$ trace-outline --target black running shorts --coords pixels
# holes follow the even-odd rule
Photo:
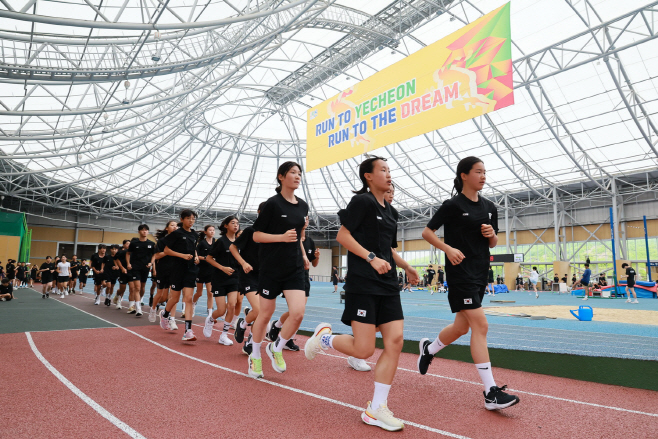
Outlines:
[[[635,281],[629,281],[628,283],[627,281],[627,286],[630,288],[634,288],[635,286]]]
[[[141,283],[145,283],[148,278],[148,273],[149,275],[150,269],[147,267],[141,267],[137,268],[133,267],[133,269],[128,272],[130,281],[140,281]]]
[[[114,285],[116,284],[119,277],[119,275],[112,275],[106,277],[106,281],[112,285]]]
[[[53,279],[51,274],[47,274],[43,273],[41,277],[41,283],[44,284],[51,283]]]
[[[57,278],[57,282],[60,283],[64,283],[69,281],[69,276],[58,276]]]
[[[99,273],[101,274],[95,274],[94,277],[94,285],[101,285],[105,282],[106,278],[104,273]]]
[[[87,276],[79,276],[79,283],[84,284],[88,283],[87,282]]]
[[[121,272],[119,275],[118,281],[120,285],[124,285],[128,284],[131,281],[132,277],[130,273],[132,272],[129,272],[125,273]]]
[[[75,280],[78,279],[79,276],[78,273],[74,272],[72,272],[71,280]]]
[[[376,326],[398,320],[404,320],[403,312],[399,294],[394,295],[352,294],[348,293],[345,296],[345,308],[341,320],[346,325],[351,326],[352,321],[368,324],[372,324]]]
[[[305,287],[304,276],[306,275],[302,266],[298,270],[287,276],[277,276],[273,274],[261,272],[259,278],[258,293],[262,298],[273,300],[285,290],[297,290],[304,291]]]
[[[456,313],[462,310],[471,309],[476,309],[481,308],[484,295],[486,289],[486,285],[464,284],[449,284],[448,295],[448,299],[452,312]]]
[[[259,285],[258,277],[248,274],[240,277],[239,280],[239,290],[241,295],[245,295],[251,292],[258,292],[258,283]]]
[[[239,286],[238,279],[231,279],[223,283],[219,284],[212,283],[212,291],[213,297],[222,297],[227,295],[232,292],[236,292],[239,290]]]
[[[305,273],[305,286],[304,290],[305,292],[305,296],[308,297],[310,296],[310,290],[311,286],[310,282],[310,278],[308,274],[309,273]]]
[[[189,266],[185,265],[179,265],[175,267],[171,267],[170,274],[171,289],[175,291],[180,291],[184,288],[196,288],[196,280],[198,273],[198,267],[193,265]]]
[[[212,280],[212,272],[202,272],[200,271],[196,279],[196,283],[206,284],[211,282]]]
[[[167,289],[171,287],[171,272],[168,270],[158,270],[157,272],[156,279],[157,289]]]

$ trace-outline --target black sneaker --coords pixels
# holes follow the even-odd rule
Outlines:
[[[49,298],[49,293],[46,293],[45,297],[46,295],[46,298]]]
[[[294,343],[294,339],[290,339],[284,346],[284,350],[285,349],[292,351],[298,351],[300,350],[299,346]]]
[[[110,306],[111,304],[111,300],[108,298],[107,297],[104,301],[104,305],[106,306]]]
[[[149,307],[152,308],[153,304],[153,296],[150,296],[149,301]]]
[[[46,297],[46,295],[44,294],[42,294],[42,299],[45,299]]]
[[[244,343],[242,348],[242,352],[247,355],[249,355],[252,353],[252,349],[253,349],[251,342],[252,338],[251,332],[247,339]]]
[[[514,405],[519,402],[519,398],[514,395],[509,395],[503,391],[508,387],[505,385],[502,387],[492,386],[488,394],[483,391],[485,402],[485,408],[488,410],[494,410],[503,409]]]
[[[278,328],[274,325],[279,321],[275,320],[271,322],[270,327],[266,335],[266,339],[271,342],[274,342],[278,337],[280,332],[280,328]]]
[[[435,356],[428,352],[428,348],[431,343],[428,338],[422,338],[419,343],[419,356],[417,364],[419,373],[422,375],[426,374],[431,363]]]
[[[236,326],[234,334],[234,338],[238,343],[242,343],[244,340],[244,336],[246,328],[242,328],[241,325],[244,320],[243,318],[239,318],[236,324]]]
[[[247,307],[246,306],[244,310],[245,316],[246,317],[248,315],[251,310],[251,308]]]

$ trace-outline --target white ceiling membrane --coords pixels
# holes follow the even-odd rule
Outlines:
[[[122,0],[0,0],[0,190],[19,200],[82,213],[101,212],[111,217],[144,218],[190,206],[207,215],[211,212],[253,213],[261,202],[274,194],[276,168],[286,160],[305,162],[305,110],[502,5],[503,0],[406,0],[386,2],[378,0],[175,0],[134,2]],[[375,153],[388,158],[397,189],[396,203],[401,211],[419,212],[441,203],[450,194],[457,160],[473,154],[483,159],[489,175],[485,194],[500,202],[502,194],[527,193],[538,199],[551,199],[553,190],[580,183],[612,195],[609,182],[657,170],[658,44],[654,30],[658,2],[544,0],[512,3],[515,104],[490,114],[382,148]],[[333,218],[360,184],[356,175],[359,160],[352,159],[305,174],[301,196],[309,202],[315,218]]]

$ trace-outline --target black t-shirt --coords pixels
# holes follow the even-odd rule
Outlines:
[[[254,228],[250,226],[244,229],[239,237],[238,237],[233,244],[239,249],[240,255],[248,264],[252,266],[253,271],[248,274],[250,276],[258,276],[260,267],[259,260],[259,252],[260,244],[253,241]],[[246,275],[240,266],[239,270],[241,275]]]
[[[38,275],[38,268],[35,266],[33,266],[31,270],[31,275],[32,279],[36,279],[36,278]]]
[[[466,258],[458,265],[453,265],[447,259],[445,267],[448,280],[451,285],[462,284],[487,285],[488,269],[490,261],[489,240],[482,235],[481,224],[490,224],[497,235],[498,225],[497,210],[494,204],[480,195],[476,203],[460,193],[442,204],[429,222],[427,227],[435,231],[444,225],[444,234],[446,244],[461,251]]]
[[[437,272],[433,269],[429,269],[426,271],[429,279],[433,279],[436,273]]]
[[[122,248],[117,253],[114,259],[120,262],[125,269],[127,270],[127,258],[126,260],[127,251]]]
[[[303,244],[305,251],[305,253],[309,261],[309,262],[313,262],[316,258],[315,253],[316,247],[314,242],[311,237],[306,237],[304,241],[303,240]],[[307,274],[310,270],[306,270]]]
[[[23,278],[25,275],[26,270],[27,272],[27,267],[23,266],[18,266],[17,269],[17,275],[19,278]]]
[[[141,241],[137,238],[133,238],[127,251],[130,255],[130,264],[133,269],[144,269],[151,261],[152,256],[155,252],[155,243],[150,240]]]
[[[207,256],[210,252],[216,240],[215,238],[212,239],[212,243],[210,245],[204,237],[198,243],[196,249],[198,257],[203,257]],[[204,274],[211,273],[214,267],[209,264],[204,260],[200,260],[199,265],[199,272]]]
[[[488,280],[489,282],[493,282],[494,278],[494,273],[492,269],[489,269],[488,272]]]
[[[4,284],[0,284],[0,294],[4,295],[5,294],[9,294],[13,296],[13,288],[10,282],[9,284],[5,285]]]
[[[118,251],[117,253],[114,257],[110,253],[106,253],[106,257],[108,258],[108,262],[106,264],[104,271],[107,275],[113,278],[117,277],[121,274],[121,270],[115,265],[116,256],[118,255]]]
[[[382,207],[372,193],[368,193],[355,195],[345,209],[339,211],[338,215],[342,225],[347,229],[358,243],[367,250],[374,253],[379,258],[389,262],[391,269],[386,273],[381,275],[375,271],[368,261],[348,251],[348,258],[349,276],[346,280],[345,290],[352,294],[399,295],[396,265],[393,256],[392,248],[397,248],[397,227],[398,213],[387,201]]]
[[[90,267],[86,265],[81,265],[79,269],[79,276],[84,277],[86,277],[90,270]]]
[[[182,227],[168,234],[163,240],[165,246],[178,253],[195,255],[196,249],[196,242],[199,235],[192,229],[188,232]],[[172,256],[170,261],[171,267],[177,268],[182,267],[191,268],[196,267],[194,263],[194,258],[187,260],[174,256]]]
[[[444,271],[441,269],[439,269],[438,272],[438,281],[439,283],[443,283],[444,279]]]
[[[627,282],[629,284],[633,283],[634,285],[635,281],[636,271],[630,266],[628,267],[626,267],[626,275],[628,275]]]
[[[46,276],[48,278],[52,278],[53,274],[53,272],[55,269],[55,264],[53,263],[49,263],[45,262],[41,265],[40,270],[48,270],[42,272],[42,276]]]
[[[210,254],[217,263],[225,267],[229,267],[235,270],[231,276],[229,276],[221,270],[214,268],[212,282],[220,285],[238,278],[238,264],[230,251],[230,246],[234,241],[230,241],[226,235],[222,235],[214,244],[209,254]]]
[[[7,267],[7,274],[10,278],[11,277],[15,276],[15,266],[12,264],[7,264],[6,269]]]
[[[155,261],[156,269],[158,271],[167,270],[171,267],[174,257],[170,256],[165,256]],[[164,252],[166,245],[163,237],[162,239],[158,239],[156,243],[156,253],[160,253]]]
[[[107,253],[102,257],[97,253],[90,258],[90,267],[95,269],[99,271],[103,268],[103,274],[107,274],[110,268],[110,264],[113,264],[113,260],[110,257],[108,253]]]
[[[559,283],[559,278],[556,274],[553,279],[553,280],[555,283]]]
[[[81,264],[79,260],[73,261],[74,260],[70,261],[70,271],[72,274],[77,275],[79,270],[80,264]]]
[[[574,281],[575,283],[577,279],[575,275],[573,276],[572,277],[572,284]]]
[[[259,252],[260,271],[279,277],[286,277],[298,270],[303,269],[303,258],[300,243],[301,231],[305,224],[309,208],[305,201],[296,196],[297,204],[290,203],[280,193],[267,200],[253,226],[254,230],[268,234],[279,235],[283,234],[289,230],[295,229],[297,233],[297,240],[292,242],[260,243]]]
[[[339,270],[335,269],[333,270],[332,271],[332,280],[334,281],[338,281],[338,271]]]
[[[606,283],[606,277],[604,276],[600,276],[599,279],[599,284],[601,284],[605,285]]]

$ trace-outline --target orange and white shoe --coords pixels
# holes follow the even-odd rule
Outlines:
[[[321,337],[325,335],[332,335],[332,329],[331,324],[327,323],[320,323],[316,328],[312,337],[307,340],[304,348],[306,359],[313,360],[317,354],[321,352],[323,349],[321,341]]]
[[[372,410],[371,403],[369,400],[366,410],[362,413],[361,418],[363,422],[369,425],[377,426],[388,431],[398,431],[404,428],[403,422],[399,419],[394,417],[393,413],[388,408],[386,404],[380,406],[377,410]]]

